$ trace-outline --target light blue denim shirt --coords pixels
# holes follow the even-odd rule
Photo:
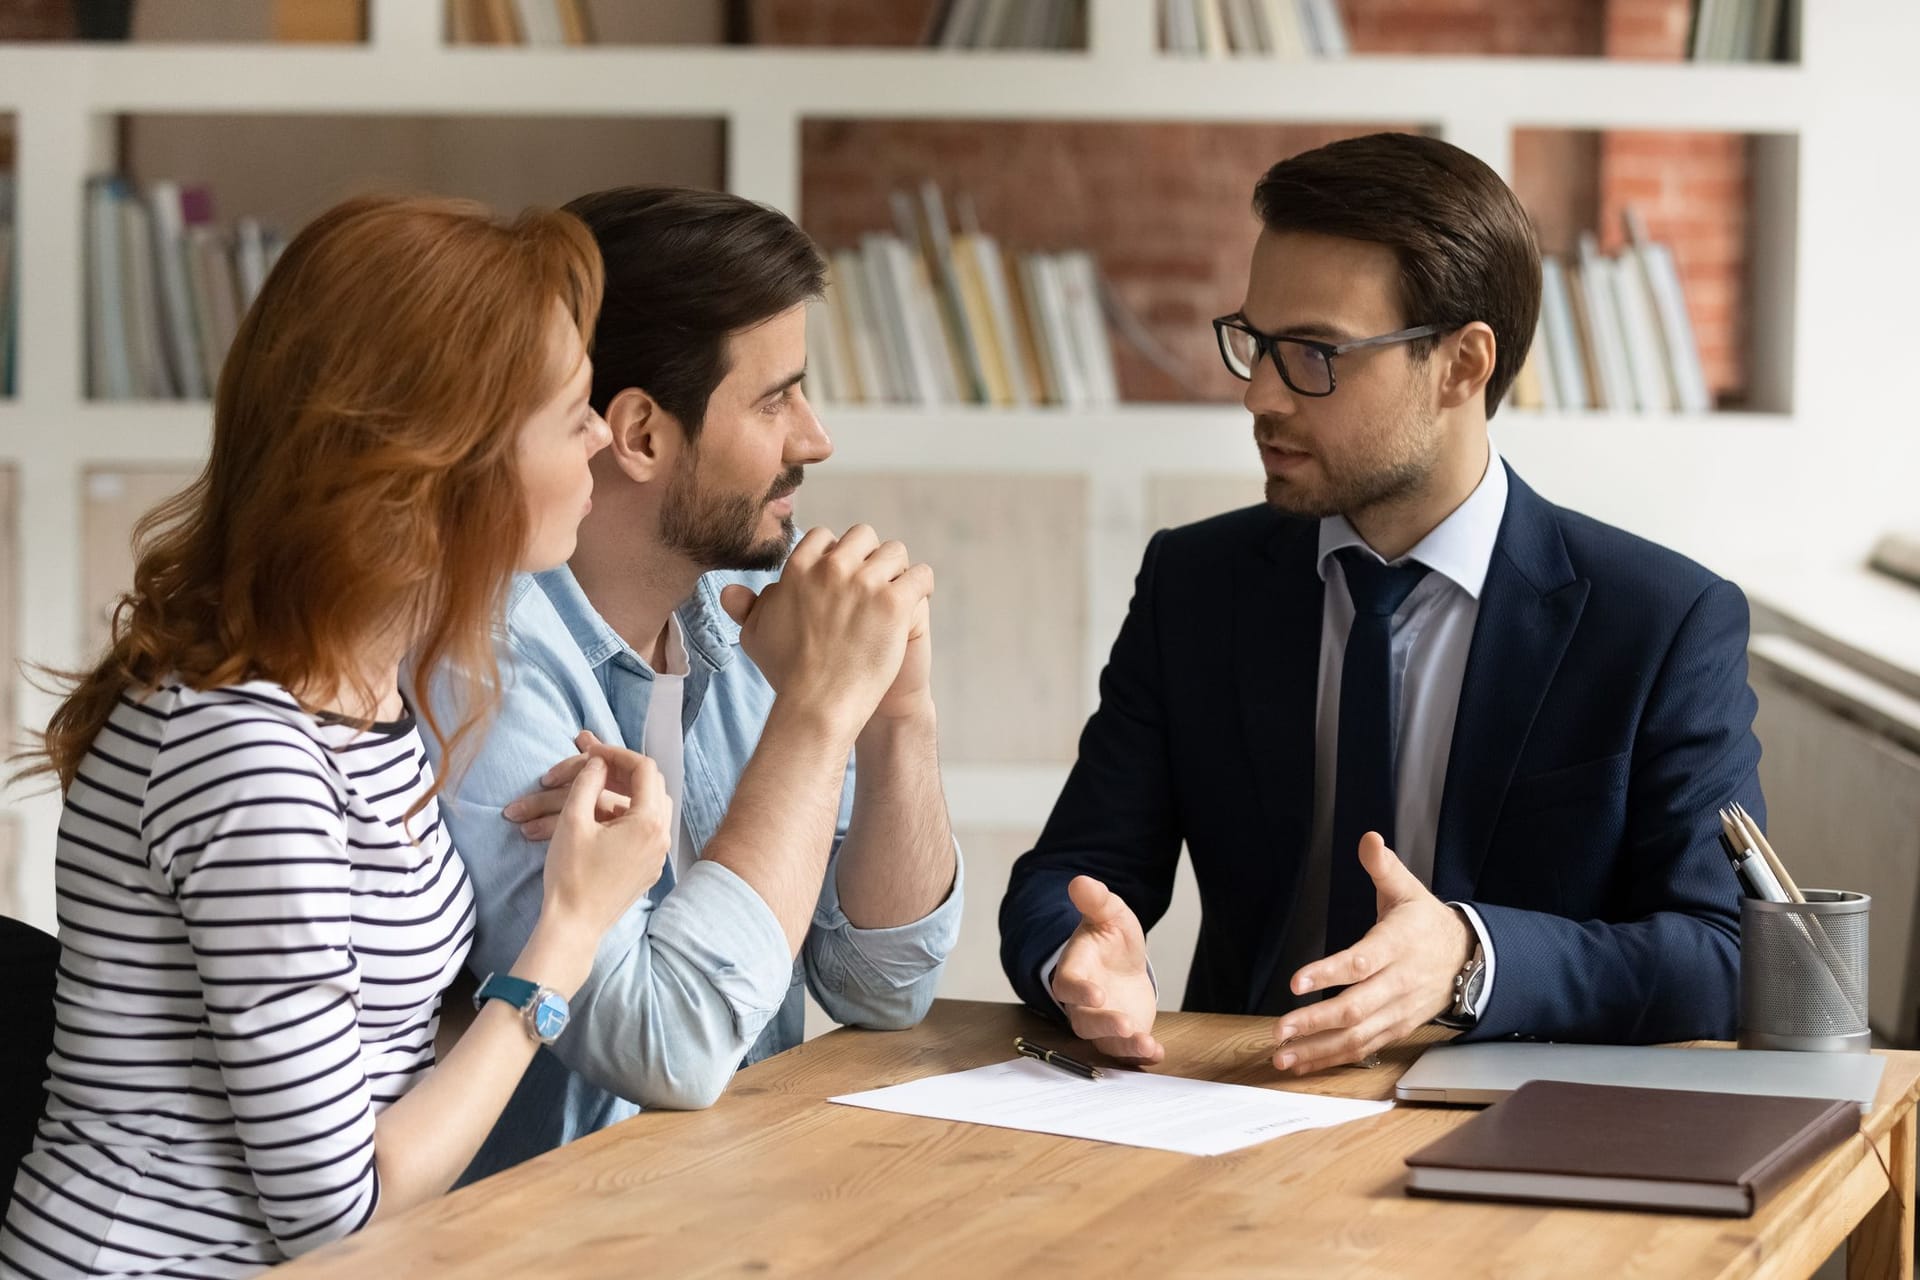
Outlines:
[[[554,1046],[540,1052],[463,1180],[485,1176],[651,1107],[686,1109],[712,1105],[737,1069],[800,1043],[804,1029],[803,980],[827,1014],[842,1023],[882,1029],[910,1027],[924,1015],[959,930],[963,894],[957,854],[955,882],[947,900],[920,921],[889,929],[855,929],[841,910],[836,882],[839,849],[850,819],[855,772],[848,761],[832,855],[800,957],[793,961],[777,917],[755,890],[722,864],[697,860],[677,883],[669,864],[657,885],[606,933],[588,979],[572,1000],[572,1021]],[[535,789],[545,770],[574,752],[573,739],[584,728],[607,742],[640,747],[654,673],[595,611],[568,568],[515,580],[499,655],[504,697],[472,765],[451,780],[443,811],[474,883],[479,923],[468,965],[478,977],[511,967],[540,916],[545,845],[530,842],[500,814],[503,806]],[[775,694],[738,644],[738,628],[719,606],[719,591],[731,581],[762,588],[774,574],[709,574],[679,612],[691,667],[684,684],[684,822],[695,854],[713,837],[760,736]],[[455,722],[458,694],[440,680],[432,699],[442,725]]]

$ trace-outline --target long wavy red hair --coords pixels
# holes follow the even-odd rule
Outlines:
[[[288,245],[240,327],[218,381],[210,461],[194,483],[138,523],[134,585],[116,604],[110,646],[92,670],[76,674],[29,762],[28,774],[54,773],[65,790],[119,697],[175,678],[196,689],[266,678],[294,691],[347,691],[369,707],[378,697],[361,665],[366,646],[392,635],[412,640],[412,703],[449,756],[498,703],[492,634],[530,528],[516,461],[519,427],[573,372],[556,368],[551,336],[557,299],[590,342],[602,287],[601,257],[584,224],[562,211],[530,210],[508,223],[470,201],[366,196],[345,202],[316,218]],[[427,676],[443,665],[463,674],[471,691],[459,724],[445,733],[424,696]]]

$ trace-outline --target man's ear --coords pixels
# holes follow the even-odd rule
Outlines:
[[[1484,396],[1486,386],[1494,373],[1496,362],[1496,341],[1492,329],[1482,321],[1468,323],[1450,342],[1443,341],[1440,354],[1447,355],[1451,346],[1450,357],[1442,371],[1442,378],[1439,390],[1441,407],[1457,408]]]
[[[605,416],[611,432],[611,443],[605,454],[623,473],[636,482],[645,483],[665,477],[684,440],[684,435],[677,421],[640,388],[630,387],[618,393],[610,403]]]

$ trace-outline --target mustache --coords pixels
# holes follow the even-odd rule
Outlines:
[[[769,491],[765,500],[769,503],[787,496],[797,490],[804,482],[804,466],[794,465],[781,474]]]
[[[1265,447],[1287,449],[1293,447],[1284,443],[1284,425],[1280,419],[1270,415],[1257,415],[1253,420],[1254,434],[1258,445]]]

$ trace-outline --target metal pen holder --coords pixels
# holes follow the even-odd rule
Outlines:
[[[1865,1052],[1871,1047],[1867,1016],[1869,895],[1846,891],[1806,890],[1804,903],[1778,903],[1747,897],[1741,899],[1740,1047],[1748,1049]]]

